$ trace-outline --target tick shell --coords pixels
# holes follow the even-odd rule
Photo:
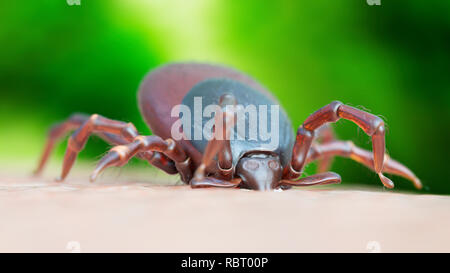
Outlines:
[[[189,92],[193,91],[194,86],[199,84],[195,90],[202,90],[202,97],[207,99],[210,94],[216,96],[220,94],[219,90],[198,88],[206,85],[215,79],[230,80],[230,82],[238,82],[234,85],[242,84],[246,89],[259,94],[261,98],[264,98],[264,103],[271,105],[279,105],[279,103],[269,91],[256,81],[250,77],[233,69],[216,65],[197,63],[174,63],[157,68],[149,72],[142,82],[139,88],[138,97],[139,108],[144,119],[154,134],[159,136],[164,139],[171,138],[171,130],[172,126],[179,117],[172,117],[171,112],[174,107],[183,103],[183,100]],[[280,129],[280,147],[274,150],[279,153],[282,163],[289,159],[294,139],[293,129],[290,121],[280,105]],[[197,143],[195,144],[189,140],[178,140],[193,162],[192,167],[196,168],[201,162],[204,144]],[[244,151],[250,151],[243,148],[244,142],[235,143],[231,142],[232,151],[234,145],[238,148],[239,152],[233,152],[233,163]],[[247,97],[243,91],[240,95],[238,90],[233,93],[236,97],[237,103],[244,105],[252,102],[246,101]],[[216,100],[213,104],[219,104]],[[258,147],[253,146],[253,148],[258,149]],[[287,132],[282,135],[281,132]],[[252,145],[247,147],[251,149]]]

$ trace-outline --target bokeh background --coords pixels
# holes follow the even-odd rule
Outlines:
[[[450,1],[381,0],[381,6],[369,6],[365,0],[266,1],[234,0],[81,0],[81,5],[69,5],[66,0],[21,1],[0,1],[0,161],[18,163],[37,160],[45,140],[47,128],[56,121],[65,119],[73,112],[98,113],[110,118],[133,122],[142,134],[150,133],[139,113],[136,102],[136,92],[141,80],[149,70],[167,62],[194,61],[218,63],[234,67],[255,77],[277,96],[296,125],[300,125],[309,114],[333,100],[364,108],[383,117],[388,126],[387,145],[390,155],[409,166],[423,181],[427,193],[450,194],[449,150],[450,100]],[[336,159],[332,169],[342,175],[344,184],[381,186],[376,174],[349,159]],[[335,127],[339,138],[352,140],[358,145],[370,149],[371,142],[364,132],[348,121],[340,121]],[[96,161],[109,147],[100,140],[91,138],[79,161]],[[394,177],[397,190],[413,190],[412,185],[402,178]],[[57,150],[52,160],[61,162],[65,147],[65,142]],[[30,166],[25,164],[23,172],[32,172]],[[306,172],[315,172],[312,165]],[[133,160],[132,164],[143,164]]]

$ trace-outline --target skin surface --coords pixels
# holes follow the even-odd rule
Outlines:
[[[249,252],[253,253],[276,252],[450,252],[450,197],[426,194],[416,194],[387,191],[375,184],[371,187],[339,185],[294,188],[287,191],[272,191],[260,192],[241,189],[193,189],[178,182],[178,176],[168,175],[153,168],[137,168],[132,166],[108,171],[94,183],[89,183],[85,176],[93,169],[90,162],[80,162],[64,183],[51,182],[48,178],[59,174],[60,163],[57,159],[50,163],[45,178],[32,178],[23,169],[31,169],[36,162],[24,159],[20,161],[7,160],[0,164],[0,213],[2,217],[0,228],[0,252],[175,252]]]

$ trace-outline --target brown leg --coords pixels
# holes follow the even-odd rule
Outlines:
[[[230,134],[235,122],[235,111],[230,109],[227,111],[223,111],[227,105],[236,106],[236,100],[234,96],[227,94],[221,96],[219,103],[221,107],[222,111],[217,112],[215,118],[214,134],[212,138],[208,143],[205,149],[201,164],[196,170],[193,178],[190,183],[192,188],[211,187],[236,187],[240,184],[241,180],[240,178],[233,179],[232,175],[233,175],[232,157],[230,143]],[[219,175],[216,177],[211,177],[206,175],[206,168],[213,163],[216,154],[218,157],[218,169]]]
[[[233,165],[229,137],[230,130],[232,121],[230,119],[234,119],[234,115],[231,117],[224,113],[225,127],[225,132],[226,140],[219,140],[215,138],[211,139],[206,146],[205,152],[202,159],[202,163],[198,166],[190,183],[192,188],[218,187],[223,188],[233,188],[239,186],[242,180],[238,178],[233,179]],[[206,176],[206,167],[210,165],[213,162],[214,158],[218,153],[218,169],[219,175],[216,177]],[[225,169],[224,166],[228,166]]]
[[[176,169],[180,174],[183,182],[188,183],[191,178],[190,159],[186,155],[182,148],[174,140],[170,139],[164,140],[157,136],[136,136],[129,144],[116,146],[111,149],[100,161],[91,176],[91,181],[94,181],[98,175],[100,173],[108,167],[113,166],[121,166],[125,164],[133,157],[139,154],[151,152],[155,155],[160,154],[174,162]]]
[[[209,176],[205,176],[205,166],[202,164],[197,168],[195,173],[193,177],[190,182],[191,187],[194,188],[216,187],[227,188],[231,188],[238,187],[242,180],[241,178],[237,178],[231,179],[228,180],[216,177]]]
[[[374,170],[374,157],[371,152],[360,148],[356,146],[350,141],[333,141],[333,142],[322,144],[314,144],[311,149],[308,155],[307,163],[325,157],[341,156],[350,158]],[[414,174],[412,171],[402,164],[392,159],[386,154],[383,167],[382,172],[401,176],[412,181],[417,189],[421,189],[422,185],[419,179]]]
[[[136,157],[146,161],[150,164],[160,169],[169,174],[174,174],[178,173],[178,172],[173,161],[163,154],[157,152],[149,151],[137,153]],[[122,137],[117,135],[106,133],[98,133],[96,134],[109,143],[115,145],[125,145],[130,143]]]
[[[53,125],[48,134],[47,142],[45,146],[42,154],[37,168],[34,173],[35,175],[39,175],[42,171],[46,164],[50,155],[53,150],[56,143],[70,132],[81,126],[89,117],[88,115],[80,114],[74,114],[69,117],[69,119],[63,122]]]
[[[313,175],[296,180],[281,180],[280,182],[280,186],[309,186],[318,185],[339,184],[341,181],[341,177],[337,174],[333,172],[324,172],[326,173],[321,173],[314,175]]]
[[[159,152],[146,151],[146,152],[139,153],[135,156],[137,157],[148,161],[148,163],[160,169],[169,174],[177,174],[178,172],[174,161],[173,161],[165,155]]]
[[[344,105],[341,102],[335,101],[317,111],[308,117],[306,121],[299,127],[290,165],[285,168],[283,177],[289,179],[298,178],[301,174],[306,161],[308,151],[309,153],[314,136],[315,130],[327,123],[335,122],[342,118],[349,120],[353,122],[363,129],[365,133],[372,137],[374,160],[374,169],[377,174],[384,185],[389,188],[394,188],[394,183],[382,174],[385,151],[385,129],[383,120],[376,116],[358,109]]]
[[[83,149],[90,135],[97,132],[112,134],[119,136],[130,143],[138,134],[136,129],[133,124],[108,119],[97,114],[93,114],[71,135],[69,139],[64,159],[62,171],[60,178],[58,180],[62,181],[66,177],[73,165],[79,152]]]
[[[336,140],[335,135],[333,129],[329,124],[325,124],[325,125],[321,127],[318,129],[317,138],[318,141],[323,144],[332,142],[332,141]],[[329,170],[331,166],[333,161],[333,157],[331,156],[323,156],[319,161],[318,163],[317,170],[318,173],[322,173],[325,172]]]
[[[97,115],[74,114],[66,121],[55,125],[50,130],[47,143],[45,147],[35,174],[39,174],[43,169],[56,143],[68,133],[78,128],[69,140],[69,146],[66,152],[62,178],[66,176],[76,157],[79,151],[79,150],[74,153],[71,144],[74,141],[79,141],[77,147],[83,148],[90,134],[95,134],[111,144],[117,145],[129,143],[129,135],[126,130],[131,129],[132,135],[133,133],[134,126],[126,123],[107,119]],[[176,173],[176,170],[172,161],[163,155],[151,152],[139,154],[139,158],[149,161],[149,163],[163,170],[168,173]],[[73,159],[73,161],[67,162],[66,158]],[[118,130],[121,126],[125,129],[122,131]],[[84,136],[84,138],[80,138],[80,134]]]
[[[177,174],[178,172],[176,168],[175,163],[166,156],[158,152],[148,151],[144,151],[146,152],[141,152],[136,155],[136,157],[146,161],[150,164],[156,167],[169,174]],[[118,135],[106,133],[98,133],[96,134],[109,143],[115,145],[125,145],[130,143]]]
[[[218,177],[228,180],[232,178],[233,172],[232,157],[230,141],[229,140],[225,140],[222,142],[224,142],[222,147],[219,151],[217,157],[218,157],[218,161],[217,165],[218,169]]]

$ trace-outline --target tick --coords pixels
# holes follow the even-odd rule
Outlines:
[[[374,170],[385,187],[393,189],[394,183],[382,174],[387,173],[401,176],[411,180],[416,188],[422,188],[420,180],[405,166],[389,157],[385,152],[385,125],[382,119],[377,116],[335,101],[321,108],[309,116],[298,128],[296,134],[289,118],[286,113],[272,94],[256,81],[244,74],[232,69],[215,65],[196,63],[179,63],[162,66],[150,72],[141,83],[138,93],[138,103],[142,116],[154,134],[149,136],[140,135],[133,124],[106,118],[97,114],[90,115],[74,114],[65,121],[57,124],[50,129],[47,142],[36,173],[40,173],[56,143],[70,131],[74,131],[68,140],[60,181],[65,179],[73,165],[79,152],[83,149],[89,137],[93,134],[98,136],[114,146],[99,162],[90,178],[92,182],[107,167],[125,165],[133,156],[141,159],[170,174],[180,174],[182,181],[193,188],[214,187],[230,188],[234,187],[261,190],[340,183],[341,179],[338,174],[326,171],[335,156],[348,157]],[[247,135],[239,135],[237,115],[236,109],[239,104],[244,107],[257,106],[267,110],[271,121],[276,116],[277,120],[269,128],[278,132],[278,139],[275,145],[268,145],[267,141]],[[350,141],[337,140],[328,124],[336,122],[342,118],[351,121],[361,128],[372,140],[372,152],[357,147]],[[213,117],[212,135],[209,140],[202,137],[185,137],[196,130],[199,122],[203,124],[208,121],[202,113],[199,117],[173,116],[174,107],[182,105],[196,114],[195,104],[196,98],[202,101],[202,112],[209,105],[218,104],[218,110]],[[319,160],[318,174],[301,178],[305,164]],[[269,125],[253,124],[257,120],[261,120],[262,116],[253,119],[248,115],[244,115],[243,124],[253,128]],[[173,139],[174,130],[183,118],[185,122],[179,128],[184,138]]]

